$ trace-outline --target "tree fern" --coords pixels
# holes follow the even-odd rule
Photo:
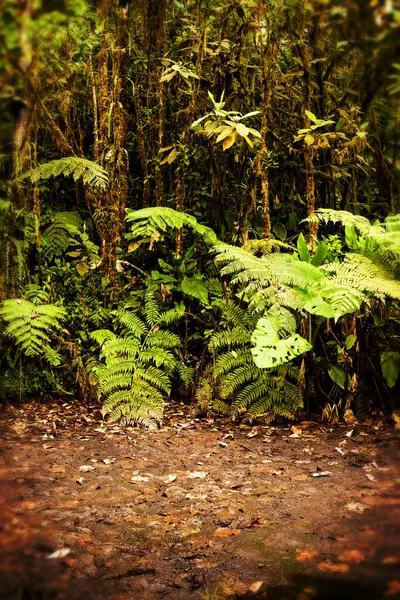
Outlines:
[[[108,178],[107,171],[99,165],[89,160],[77,157],[66,157],[45,163],[28,172],[23,178],[29,177],[32,182],[45,179],[45,180],[62,175],[65,176],[72,176],[75,181],[82,178],[83,182],[93,187],[97,187],[104,190],[107,186],[108,182]]]
[[[51,338],[51,333],[61,329],[61,323],[66,317],[66,312],[63,308],[50,304],[45,304],[39,305],[24,299],[11,299],[5,301],[0,311],[0,317],[6,322],[5,334],[13,339],[22,352],[28,356],[42,355],[45,345],[49,343]]]

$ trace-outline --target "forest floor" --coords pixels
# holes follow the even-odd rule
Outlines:
[[[228,418],[201,420],[191,418],[188,408],[170,404],[162,429],[153,432],[104,424],[96,407],[85,408],[72,403],[28,403],[3,410],[0,428],[0,598],[10,600],[157,600],[211,600],[224,599],[309,600],[321,599],[388,600],[400,597],[400,431],[390,424],[366,422],[350,426],[342,424],[331,427],[307,421],[293,427],[251,426],[235,424]]]

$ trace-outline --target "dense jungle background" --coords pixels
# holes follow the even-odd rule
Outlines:
[[[391,0],[179,0],[86,1],[4,0],[0,6],[1,132],[0,396],[6,402],[32,398],[77,398],[86,403],[101,402],[103,415],[109,420],[155,428],[161,423],[166,398],[192,405],[195,415],[223,414],[250,421],[315,414],[332,423],[394,409],[399,390],[400,352],[400,214],[399,197],[400,185],[400,11]]]

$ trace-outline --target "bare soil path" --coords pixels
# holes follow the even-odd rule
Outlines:
[[[390,425],[367,423],[329,428],[310,421],[288,428],[233,424],[229,419],[193,420],[185,407],[171,405],[162,429],[154,431],[117,427],[102,422],[97,409],[57,402],[48,404],[33,403],[3,410],[0,428],[0,598],[10,600],[155,600],[212,600],[232,598],[278,600],[370,600],[400,598],[400,432]]]

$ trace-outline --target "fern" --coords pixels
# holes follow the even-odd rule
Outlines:
[[[99,396],[103,400],[102,413],[113,421],[120,421],[125,424],[134,422],[149,427],[162,419],[165,396],[169,396],[172,388],[172,376],[176,371],[184,373],[174,351],[180,344],[180,337],[170,331],[162,329],[162,318],[172,310],[163,312],[163,308],[154,297],[154,290],[148,289],[144,296],[144,304],[142,309],[134,302],[134,307],[127,305],[114,313],[116,325],[120,332],[119,336],[108,330],[96,330],[89,335],[101,346],[100,355],[100,363],[91,366],[91,371],[97,377]],[[194,373],[185,372],[184,379],[188,382],[193,379]],[[144,320],[139,313],[141,310],[144,314]],[[173,321],[178,317],[175,313]]]
[[[131,231],[126,236],[128,240],[134,240],[146,238],[153,240],[156,233],[164,233],[169,229],[180,229],[183,227],[187,227],[200,236],[208,246],[214,246],[218,241],[216,235],[212,229],[198,223],[194,217],[185,213],[176,211],[167,207],[153,207],[135,211],[128,209],[127,214],[126,221],[131,224]]]
[[[50,304],[37,305],[27,300],[19,299],[11,299],[5,301],[0,311],[0,316],[7,324],[5,330],[5,334],[12,338],[20,349],[24,353],[28,356],[36,356],[42,354],[46,345],[50,343],[51,333],[61,329],[61,322],[66,316],[66,312],[63,308]]]
[[[297,389],[298,369],[290,365],[273,369],[259,368],[254,362],[251,346],[252,333],[259,318],[250,311],[242,308],[230,301],[226,305],[221,318],[222,328],[211,337],[208,347],[214,357],[214,363],[211,375],[215,382],[214,389],[206,384],[203,377],[199,382],[196,394],[197,401],[207,405],[209,410],[216,412],[216,402],[222,402],[221,408],[224,415],[228,410],[233,416],[244,415],[251,420],[261,415],[270,420],[278,415],[292,416],[302,404],[302,399]],[[281,306],[275,304],[270,311],[271,318],[279,319],[282,332],[291,332],[296,325],[293,315]]]
[[[355,215],[347,211],[342,210],[324,209],[317,209],[315,213],[304,220],[303,222],[325,224],[330,222],[335,223],[339,223],[346,227],[353,226],[361,235],[366,236],[374,232],[376,234],[385,232],[385,229],[381,225],[377,226],[372,225],[368,219],[359,215]]]
[[[43,179],[47,180],[52,177],[56,177],[61,175],[66,176],[72,176],[75,181],[81,178],[85,184],[105,190],[108,183],[108,178],[107,171],[99,165],[89,160],[77,157],[67,157],[45,163],[28,172],[21,179],[28,177],[33,182]]]
[[[41,238],[41,243],[43,247],[43,253],[50,261],[55,257],[62,256],[68,248],[72,239],[76,237],[81,231],[82,224],[79,216],[77,213],[65,212],[59,212],[52,215],[51,222],[42,233]]]

